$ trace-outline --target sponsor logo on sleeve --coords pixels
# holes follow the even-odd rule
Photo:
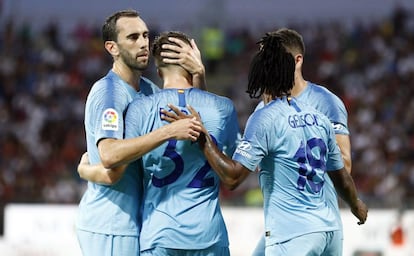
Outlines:
[[[345,129],[344,125],[343,125],[339,123],[332,123],[332,126],[335,132],[345,131]]]
[[[105,130],[110,130],[117,131],[119,126],[119,116],[116,110],[111,108],[107,108],[103,113],[102,118],[102,129]]]
[[[251,157],[251,155],[246,151],[248,151],[252,148],[250,143],[247,141],[242,141],[238,146],[235,153],[239,154],[246,158],[250,159]]]

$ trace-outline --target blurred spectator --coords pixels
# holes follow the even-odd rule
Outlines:
[[[224,56],[225,46],[225,32],[217,26],[210,26],[202,29],[201,38],[201,53],[202,51],[206,67],[206,71],[212,74],[216,74],[218,65]]]

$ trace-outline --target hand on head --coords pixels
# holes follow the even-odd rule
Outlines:
[[[169,40],[173,43],[169,44],[163,44],[162,48],[166,50],[171,50],[169,51],[162,51],[161,55],[163,58],[163,62],[167,64],[177,64],[181,66],[185,69],[191,74],[193,75],[197,74],[201,74],[204,68],[202,63],[201,54],[196,44],[195,43],[194,39],[191,39],[191,46],[181,40],[173,37],[169,37]]]

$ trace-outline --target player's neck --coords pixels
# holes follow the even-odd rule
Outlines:
[[[180,75],[169,75],[171,76],[166,76],[162,79],[164,80],[163,87],[165,89],[184,89],[191,88],[193,87],[189,80],[185,77]]]
[[[291,95],[294,97],[298,96],[306,87],[307,86],[307,82],[303,77],[301,74],[295,74],[295,83],[291,91]]]
[[[140,90],[139,85],[139,81],[142,74],[142,72],[140,71],[134,71],[127,67],[123,66],[119,63],[114,63],[113,66],[112,71],[118,75],[121,79],[138,91]]]

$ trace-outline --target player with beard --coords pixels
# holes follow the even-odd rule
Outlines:
[[[139,255],[140,214],[142,191],[142,179],[134,164],[125,168],[125,164],[137,159],[143,154],[151,150],[169,139],[187,139],[196,140],[199,134],[200,125],[195,119],[183,119],[164,126],[146,135],[135,138],[124,140],[124,115],[130,102],[137,96],[148,96],[160,90],[155,84],[142,76],[142,72],[147,69],[149,54],[149,32],[147,26],[135,10],[118,11],[108,18],[101,29],[105,48],[113,59],[112,69],[92,86],[86,102],[85,115],[85,128],[88,154],[90,163],[95,164],[101,163],[108,169],[108,177],[120,177],[109,181],[105,184],[94,182],[98,177],[81,177],[88,180],[88,186],[80,202],[76,228],[79,242],[83,256]],[[194,85],[204,86],[204,70],[199,52],[193,41],[193,47],[181,48],[181,55],[174,59],[189,71],[193,75]],[[116,173],[122,172],[123,176]],[[111,172],[117,175],[111,176]]]

